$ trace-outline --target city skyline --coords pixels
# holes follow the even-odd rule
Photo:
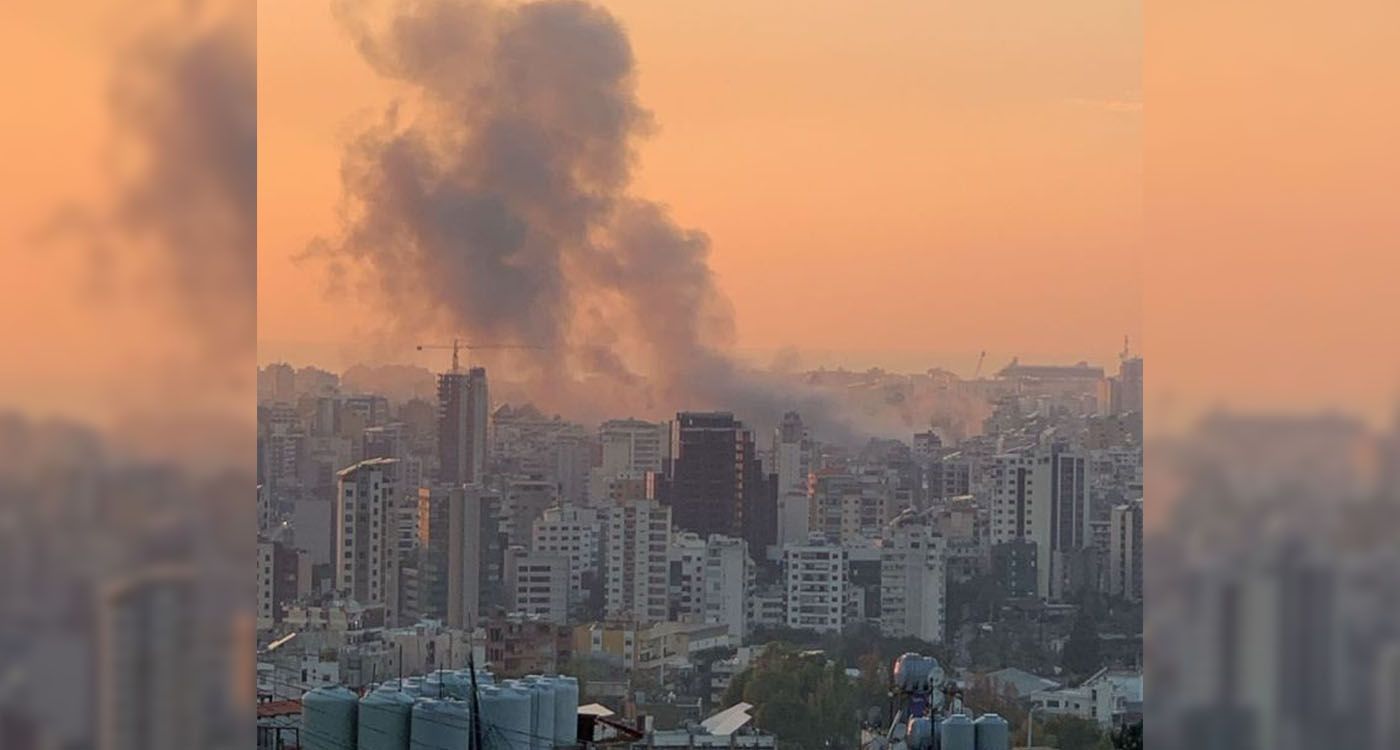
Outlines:
[[[1136,10],[1086,2],[1064,11],[1019,13],[1024,34],[1000,27],[1006,11],[898,6],[877,17],[818,5],[804,10],[801,35],[788,32],[792,18],[734,3],[717,3],[676,16],[641,3],[605,3],[621,26],[635,56],[637,101],[652,117],[634,144],[633,193],[665,204],[681,226],[706,233],[717,292],[733,310],[734,336],[721,349],[746,361],[770,362],[792,355],[814,366],[867,365],[899,368],[921,358],[971,370],[980,351],[1043,360],[1110,359],[1125,336],[1140,341],[1138,258],[1140,207],[1131,186],[1140,180],[1140,110],[1136,107]],[[405,360],[413,344],[352,286],[326,296],[326,273],[314,260],[296,260],[316,238],[334,234],[340,164],[346,140],[386,101],[412,93],[376,75],[352,44],[351,35],[323,8],[311,4],[260,15],[260,90],[264,111],[283,113],[261,122],[259,159],[264,211],[260,218],[259,311],[260,362],[303,356],[327,366]],[[1008,45],[1016,50],[1013,64],[1003,67],[968,65],[967,55]],[[855,52],[881,46],[908,69],[859,53],[840,66],[828,56],[833,45]],[[946,47],[907,35],[910,24],[941,35]],[[437,340],[448,332],[424,329],[414,335]],[[1004,101],[988,101],[987,89],[1001,91]],[[1053,74],[1036,68],[1057,59]],[[706,54],[711,66],[690,64]]]

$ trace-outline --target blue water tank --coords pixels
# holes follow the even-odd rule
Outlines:
[[[555,735],[557,744],[572,745],[577,742],[578,712],[580,693],[577,677],[560,675],[553,678],[557,686],[556,703]]]
[[[944,719],[941,725],[939,735],[941,750],[976,750],[974,722],[967,716],[963,714],[954,714]]]
[[[435,671],[423,677],[420,685],[419,692],[423,697],[439,699],[444,699],[448,697],[448,680],[446,674],[439,671]]]
[[[464,700],[469,696],[472,677],[471,670],[465,668],[442,673],[440,679],[448,697]],[[494,683],[492,673],[483,670],[477,670],[476,681],[478,687]]]
[[[533,742],[531,726],[531,696],[527,691],[503,685],[481,686],[479,700],[483,729],[483,743],[486,750],[531,750]]]
[[[906,729],[906,744],[912,750],[934,750],[934,733],[932,720],[927,717],[915,717],[908,721]]]
[[[447,697],[459,700],[466,700],[470,693],[470,673],[465,670],[444,672],[439,677]]]
[[[897,689],[908,692],[930,690],[943,679],[943,671],[935,658],[910,652],[903,654],[896,659],[893,670],[893,679]]]
[[[422,677],[416,676],[403,678],[385,683],[385,685],[394,686],[398,686],[401,691],[411,696],[417,696],[421,694],[422,682]]]
[[[547,750],[553,746],[555,739],[556,702],[555,697],[556,689],[554,684],[539,675],[530,675],[520,681],[525,684],[537,693],[538,697],[535,719],[535,739],[534,746],[539,750]]]
[[[469,746],[471,729],[469,708],[465,702],[422,697],[413,705],[410,733],[410,749],[415,750],[461,750]]]
[[[1010,750],[1010,728],[1008,723],[1005,719],[994,713],[982,714],[974,723],[976,750]]]
[[[358,711],[358,750],[408,750],[411,720],[414,697],[395,688],[392,683],[386,683],[360,699]]]
[[[533,726],[533,707],[536,695],[515,684],[515,680],[506,680],[491,687],[493,691],[493,709],[487,714],[486,707],[482,706],[482,722],[487,724],[486,750],[531,750],[535,743],[535,730]]]
[[[302,726],[301,733],[302,747],[308,750],[345,750],[356,747],[358,699],[355,693],[342,686],[327,686],[310,690],[302,696]]]

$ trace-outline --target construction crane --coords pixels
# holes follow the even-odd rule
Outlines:
[[[470,351],[484,349],[544,349],[540,346],[530,345],[486,344],[470,344],[454,338],[451,344],[420,344],[415,348],[419,351],[431,349],[450,349],[452,353],[452,373],[460,373],[460,350],[464,349]]]

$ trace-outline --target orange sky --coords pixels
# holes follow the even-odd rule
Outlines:
[[[1144,55],[1133,2],[1038,3],[883,2],[878,13],[850,3],[808,3],[799,17],[748,2],[661,3],[638,0],[612,4],[631,33],[639,61],[641,98],[655,112],[661,130],[642,147],[637,191],[670,204],[682,222],[711,233],[715,266],[736,310],[741,345],[753,350],[877,351],[913,368],[924,361],[887,350],[950,352],[969,369],[975,352],[1081,355],[1110,362],[1123,332],[1147,334],[1150,421],[1174,420],[1203,405],[1312,408],[1323,404],[1385,414],[1400,389],[1400,336],[1394,323],[1400,104],[1388,95],[1400,82],[1391,36],[1400,8],[1384,0],[1353,0],[1325,8],[1300,0],[1222,4],[1191,0],[1148,4]],[[0,83],[19,106],[0,107],[0,247],[8,265],[0,318],[10,322],[0,363],[0,405],[87,414],[126,397],[168,343],[169,311],[144,304],[139,292],[115,300],[96,296],[74,248],[36,248],[32,235],[61,204],[101,194],[105,78],[125,0],[93,0],[91,14],[39,0],[0,2]],[[339,143],[362,115],[390,94],[354,56],[321,1],[259,4],[259,334],[265,358],[316,350],[295,342],[355,334],[374,313],[323,299],[318,275],[289,261],[309,237],[333,229]]]
[[[1130,2],[1087,0],[1054,4],[889,2],[878,7],[844,2],[806,2],[799,13],[780,4],[731,0],[685,4],[621,0],[607,3],[629,31],[638,61],[640,98],[654,113],[660,129],[641,149],[635,192],[670,205],[681,223],[710,233],[719,283],[734,305],[740,348],[755,355],[793,346],[808,363],[882,364],[913,369],[942,363],[970,369],[978,350],[990,349],[989,364],[1022,357],[1112,360],[1125,333],[1139,339],[1141,208],[1140,18]],[[319,270],[291,260],[311,237],[334,230],[340,150],[347,132],[394,93],[361,63],[322,2],[262,2],[259,7],[259,331],[261,358],[342,360],[340,344],[373,330],[375,311],[353,302],[326,300]]]
[[[1149,423],[1178,424],[1203,407],[1306,410],[1333,406],[1388,422],[1400,403],[1400,338],[1396,252],[1400,245],[1400,138],[1399,64],[1395,48],[1400,6],[1390,0],[1349,0],[1334,5],[1295,0],[1225,3],[1187,0],[1151,4],[1146,19],[1144,143],[1147,245],[1144,263]]]
[[[189,31],[178,21],[180,0],[87,0],[79,4],[15,0],[0,4],[0,84],[9,102],[0,111],[0,255],[5,261],[5,282],[0,285],[0,318],[6,325],[0,352],[0,414],[15,409],[34,416],[60,416],[105,424],[141,413],[171,419],[198,411],[245,414],[242,395],[252,379],[229,374],[245,368],[233,346],[211,354],[199,328],[184,318],[179,279],[173,277],[157,242],[115,232],[108,239],[113,258],[103,268],[94,263],[94,231],[78,229],[55,230],[63,216],[79,210],[100,225],[116,200],[118,185],[131,176],[131,148],[117,137],[111,102],[114,64],[121,49],[138,34],[159,28],[162,36]],[[252,299],[245,305],[229,304],[228,316],[251,313]],[[214,15],[237,7],[229,4],[206,3]],[[202,167],[188,165],[191,175]],[[152,209],[184,210],[156,205]]]
[[[104,13],[76,14],[71,7],[33,0],[0,3],[0,84],[9,100],[25,104],[0,108],[0,251],[5,256],[8,279],[0,296],[0,320],[9,321],[0,361],[0,408],[22,406],[45,413],[89,409],[114,396],[111,388],[93,384],[92,370],[108,370],[107,361],[141,346],[118,332],[133,321],[128,309],[108,310],[106,315],[91,314],[89,285],[83,283],[83,256],[72,249],[34,241],[62,204],[90,200],[99,189],[98,163],[106,117],[101,98],[111,18]],[[43,75],[36,75],[36,60],[44,60]]]

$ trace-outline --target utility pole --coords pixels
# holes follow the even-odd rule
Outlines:
[[[470,675],[470,706],[472,735],[469,750],[484,750],[482,743],[481,716],[479,711],[477,679],[474,658],[474,649],[469,646],[469,650],[467,663]]]

